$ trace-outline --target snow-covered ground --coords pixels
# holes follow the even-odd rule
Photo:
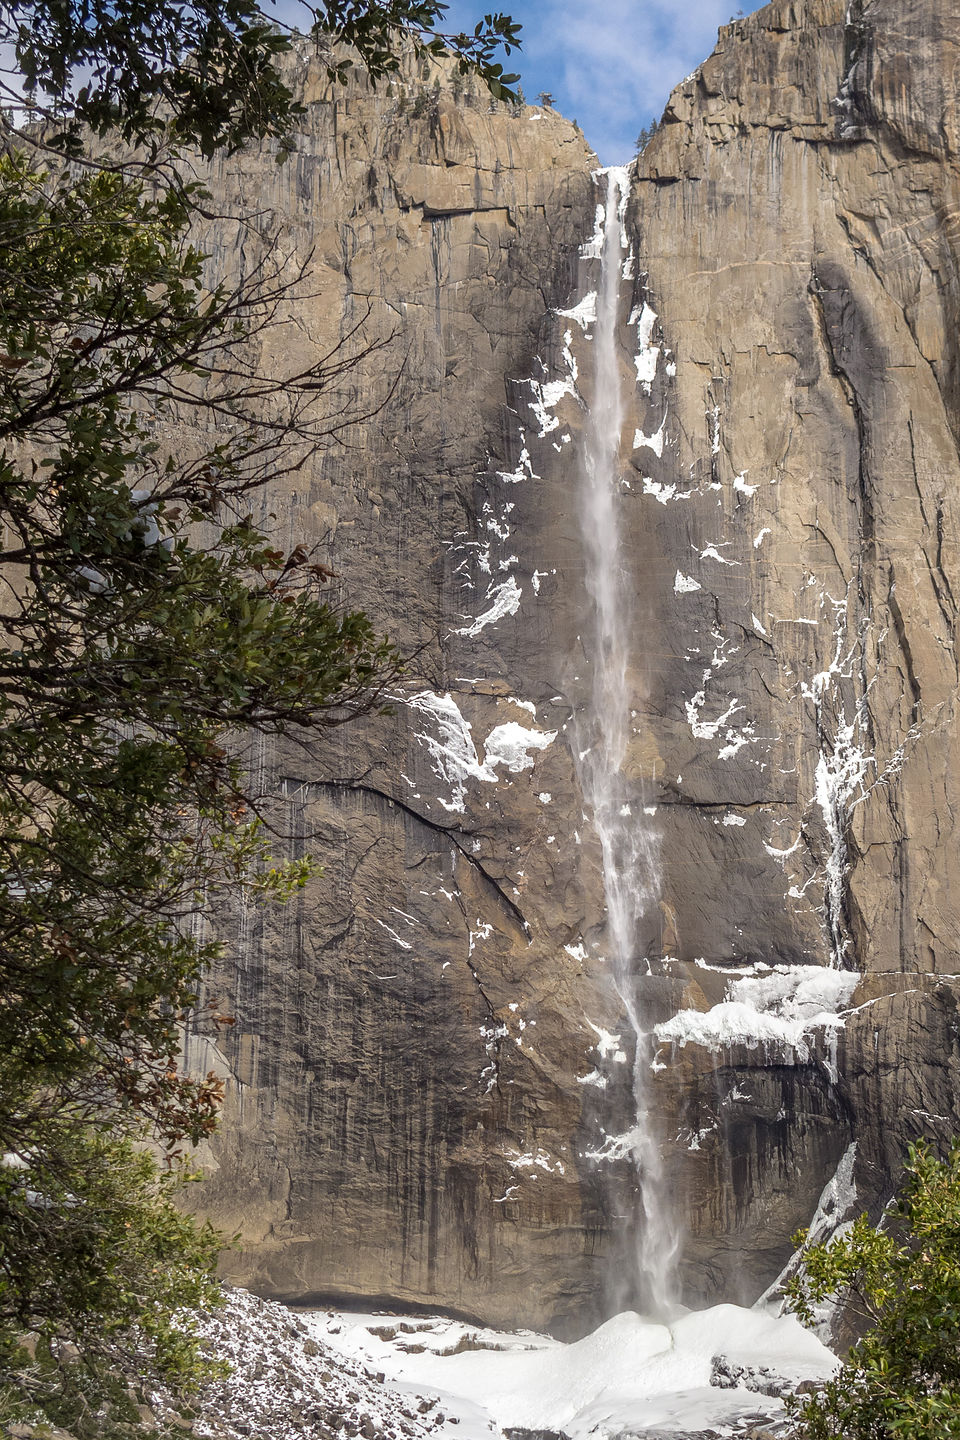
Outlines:
[[[361,1361],[412,1393],[438,1395],[444,1412],[459,1421],[462,1440],[485,1440],[511,1429],[562,1432],[573,1440],[603,1440],[627,1431],[636,1435],[648,1430],[686,1432],[729,1425],[746,1415],[758,1418],[779,1413],[781,1399],[730,1382],[741,1370],[751,1384],[784,1391],[800,1381],[826,1378],[836,1366],[834,1355],[793,1319],[722,1304],[705,1311],[686,1313],[668,1326],[649,1322],[631,1311],[615,1316],[582,1340],[569,1344],[529,1333],[508,1335],[438,1318],[399,1318],[317,1313],[310,1320],[314,1333],[352,1360]]]
[[[208,1440],[333,1440],[333,1436],[366,1440],[500,1440],[513,1431],[553,1432],[578,1440],[610,1440],[616,1436],[746,1436],[754,1426],[783,1414],[781,1394],[800,1382],[827,1379],[837,1364],[834,1356],[793,1318],[729,1305],[682,1314],[668,1326],[650,1322],[631,1312],[616,1315],[582,1340],[568,1344],[530,1332],[504,1333],[440,1317],[331,1311],[296,1311],[231,1290],[225,1309],[201,1323],[214,1351],[232,1363],[232,1374],[205,1393],[193,1433]]]

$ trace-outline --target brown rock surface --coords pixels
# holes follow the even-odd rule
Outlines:
[[[650,698],[682,785],[663,797],[663,898],[676,912],[680,958],[828,964],[868,973],[840,1041],[838,1084],[818,1065],[790,1071],[753,1061],[748,1101],[732,1107],[726,1147],[717,1140],[713,1175],[697,1184],[690,1261],[717,1264],[722,1289],[737,1273],[755,1287],[835,1156],[856,1137],[861,1203],[886,1199],[906,1139],[956,1129],[956,1035],[951,980],[957,965],[956,509],[958,490],[956,378],[956,121],[951,93],[960,23],[945,4],[811,4],[775,4],[721,31],[717,52],[671,97],[663,127],[643,157],[633,212],[648,298],[678,368],[650,398],[655,419],[668,408],[663,457],[640,450],[643,474],[686,489],[655,515],[662,546],[701,587],[658,616]],[[734,701],[738,707],[712,738],[701,732]],[[703,691],[693,725],[684,709]]]
[[[225,163],[209,180],[222,210],[260,210],[264,232],[282,220],[285,245],[314,256],[313,297],[297,308],[296,326],[329,344],[362,320],[364,341],[385,342],[346,382],[344,403],[378,411],[292,484],[263,498],[287,544],[324,541],[348,596],[416,658],[397,713],[342,732],[318,754],[266,746],[255,759],[266,794],[283,797],[286,823],[322,856],[326,873],[283,917],[241,916],[235,968],[212,980],[240,1021],[219,1055],[191,1040],[188,1062],[220,1065],[233,1079],[202,1202],[225,1228],[242,1230],[244,1250],[225,1259],[227,1274],[269,1295],[382,1295],[509,1319],[598,1312],[601,1287],[583,1228],[599,1229],[603,1177],[584,1173],[576,1152],[582,1100],[575,1074],[594,1037],[584,1017],[612,1011],[612,1002],[562,947],[577,940],[588,907],[564,818],[578,809],[571,756],[562,742],[537,750],[570,713],[553,677],[549,614],[535,611],[530,577],[511,556],[504,498],[493,511],[486,492],[521,490],[496,479],[513,425],[506,384],[534,369],[546,305],[564,300],[575,282],[577,249],[593,210],[592,156],[571,123],[538,109],[515,114],[468,87],[457,104],[431,73],[373,93],[361,78],[334,93],[312,63],[300,78],[310,108],[293,155],[282,168],[260,153]],[[483,592],[518,577],[528,599],[518,624],[463,637],[484,608]],[[213,230],[212,264],[222,270],[258,238],[224,221]],[[493,764],[482,737],[511,724],[534,731],[534,745]],[[490,575],[477,568],[478,530],[492,545]]]
[[[225,163],[210,183],[227,211],[257,208],[298,256],[312,252],[316,295],[293,318],[309,337],[333,341],[365,317],[366,335],[387,342],[349,381],[373,416],[312,468],[266,498],[287,543],[324,541],[347,594],[417,658],[394,714],[342,732],[319,752],[268,746],[257,758],[264,788],[323,859],[326,873],[282,917],[245,915],[219,987],[240,1019],[219,1055],[191,1040],[190,1063],[218,1063],[231,1078],[224,1126],[207,1159],[203,1204],[244,1242],[225,1262],[229,1277],[271,1296],[378,1296],[567,1331],[587,1329],[612,1304],[627,1303],[637,1201],[630,1167],[598,1165],[588,1153],[632,1123],[628,1028],[604,968],[601,857],[577,784],[575,711],[589,684],[589,622],[576,496],[583,411],[591,392],[589,333],[569,310],[596,284],[596,261],[576,259],[594,224],[593,159],[573,127],[549,111],[508,112],[434,77],[373,93],[360,78],[338,94],[304,61],[307,120],[286,166],[258,153]],[[629,213],[636,274],[623,288],[623,377],[629,392],[621,518],[632,578],[634,732],[626,767],[658,852],[657,903],[637,938],[638,980],[651,1022],[726,1003],[731,975],[754,965],[833,966],[865,973],[844,1028],[812,1027],[805,1043],[662,1046],[655,1087],[673,1200],[684,1216],[689,1296],[752,1300],[775,1276],[852,1139],[862,1204],[887,1198],[905,1140],[957,1129],[956,637],[958,452],[957,125],[954,78],[960,23],[944,0],[873,0],[845,14],[842,0],[792,0],[722,29],[716,53],[676,91],[635,175]],[[225,221],[217,228],[213,264],[241,263],[250,232]]]

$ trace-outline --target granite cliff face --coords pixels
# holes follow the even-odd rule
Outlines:
[[[636,1235],[643,1222],[630,1146],[634,1036],[608,972],[602,855],[580,782],[593,662],[580,496],[598,282],[595,161],[573,126],[547,110],[506,111],[434,69],[373,93],[361,78],[333,94],[316,62],[302,61],[307,121],[285,166],[260,153],[226,163],[209,181],[226,214],[255,209],[297,257],[311,256],[311,283],[267,366],[308,338],[333,343],[361,321],[375,349],[344,382],[342,401],[369,415],[310,469],[264,497],[286,543],[321,543],[348,596],[415,657],[393,711],[316,749],[267,746],[256,758],[265,792],[326,871],[282,918],[247,914],[230,921],[230,963],[211,982],[240,1018],[228,1040],[189,1042],[189,1063],[220,1066],[229,1081],[224,1126],[206,1160],[203,1205],[244,1244],[225,1261],[228,1276],[274,1297],[379,1296],[573,1333],[635,1298]],[[624,769],[651,897],[636,931],[635,989],[645,1029],[658,1025],[649,1119],[663,1147],[667,1192],[682,1221],[687,1299],[754,1299],[789,1258],[791,1232],[811,1220],[887,1199],[905,1141],[958,1129],[956,644],[958,448],[958,124],[954,79],[960,24],[945,2],[777,3],[721,31],[716,53],[672,94],[661,128],[632,173],[620,286],[623,423],[619,522],[629,590],[631,733]],[[213,265],[229,269],[256,242],[227,218],[216,227]]]

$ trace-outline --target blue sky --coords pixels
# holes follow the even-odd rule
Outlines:
[[[745,14],[757,7],[748,0],[498,0],[498,6],[522,24],[523,48],[503,62],[507,70],[521,73],[520,83],[528,102],[535,102],[538,91],[551,92],[556,109],[577,121],[603,164],[626,163],[632,156],[639,128],[660,115],[671,89],[713,50],[718,26],[728,22],[742,4]],[[489,6],[484,0],[451,0],[443,28],[470,30]]]

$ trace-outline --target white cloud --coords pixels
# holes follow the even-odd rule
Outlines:
[[[730,0],[696,0],[681,7],[672,0],[610,0],[585,6],[575,0],[554,0],[551,4],[534,6],[526,24],[528,53],[543,51],[562,77],[563,97],[605,163],[621,162],[630,157],[637,132],[650,116],[659,117],[671,89],[710,53],[716,40],[717,25],[730,19]]]
[[[504,7],[523,25],[523,51],[505,61],[505,68],[519,70],[527,101],[534,101],[539,89],[551,91],[557,109],[577,120],[603,163],[622,163],[630,158],[639,128],[660,115],[671,89],[708,56],[715,44],[718,25],[727,23],[737,8],[736,0],[691,0],[679,7],[674,0],[519,0]],[[473,26],[480,11],[467,0],[458,0],[451,5],[447,24],[452,28]]]

